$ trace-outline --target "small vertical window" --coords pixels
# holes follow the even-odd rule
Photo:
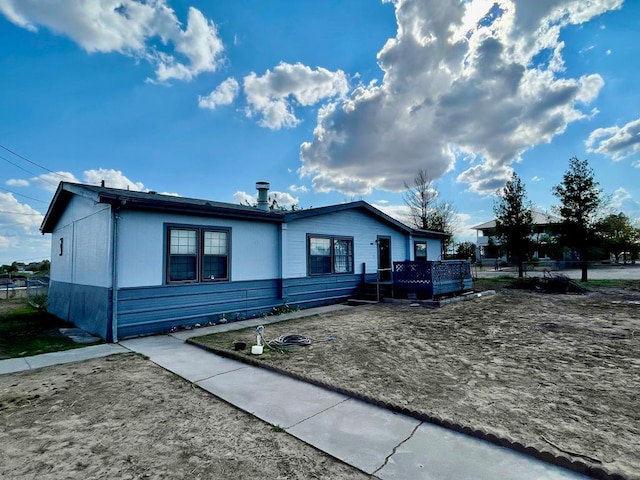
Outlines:
[[[353,259],[353,244],[351,240],[341,239],[334,239],[334,273],[348,273],[352,271]]]
[[[426,261],[427,259],[427,246],[426,242],[415,242],[414,245],[414,257],[415,261]]]
[[[331,238],[310,238],[309,249],[310,273],[315,274],[331,273]]]
[[[220,280],[228,278],[228,232],[210,231],[203,231],[203,280]]]
[[[170,234],[169,259],[169,281],[191,281],[196,279],[197,255],[197,231],[186,229],[171,229]]]

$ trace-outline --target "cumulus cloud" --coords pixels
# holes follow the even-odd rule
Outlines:
[[[135,182],[126,177],[120,170],[99,168],[101,169],[97,169],[87,170],[83,172],[83,177],[84,183],[95,185],[101,184],[104,179],[105,186],[113,188],[126,189],[137,191],[141,191],[145,190],[144,184],[141,182]]]
[[[39,176],[31,178],[31,183],[39,186],[49,191],[54,192],[57,188],[59,183],[62,181],[74,183],[82,183],[73,173],[62,171],[57,172],[51,172],[39,175]]]
[[[591,133],[585,143],[588,151],[602,154],[618,161],[640,152],[640,118],[629,122],[621,127],[616,126],[604,128],[598,128]]]
[[[272,70],[267,70],[265,74],[260,76],[253,72],[244,78],[243,84],[248,106],[246,112],[248,117],[257,116],[259,125],[275,130],[285,127],[295,127],[300,121],[294,114],[294,105],[310,106],[327,99],[338,96],[344,96],[348,90],[348,83],[345,73],[340,70],[333,72],[323,68],[312,69],[300,63],[293,64],[281,63]]]
[[[275,200],[280,207],[289,208],[299,203],[299,199],[286,192],[269,191],[268,197],[270,203]],[[252,194],[242,191],[236,191],[233,196],[233,202],[244,205],[253,205],[257,204],[257,194]]]
[[[8,263],[26,258],[36,257],[45,258],[49,257],[49,239],[43,239],[38,230],[44,215],[26,204],[21,203],[10,193],[0,193],[0,264]]]
[[[78,179],[74,174],[62,171],[43,174],[37,177],[32,178],[31,182],[44,188],[50,191],[56,191],[59,182],[63,181],[73,183],[82,183],[94,185],[100,185],[103,180],[107,187],[123,189],[127,189],[135,191],[141,191],[145,190],[143,182],[136,182],[129,179],[119,170],[99,168],[87,170],[83,172],[82,180]]]
[[[13,186],[24,187],[29,186],[29,182],[27,180],[21,179],[10,179],[6,181],[6,185]]]
[[[10,193],[0,193],[0,231],[7,232],[13,230],[19,230],[25,233],[36,232],[43,218],[42,214],[28,205],[21,203]]]
[[[199,107],[213,110],[220,105],[228,105],[232,103],[238,95],[239,85],[237,81],[233,78],[229,78],[224,81],[214,90],[208,96],[198,96],[198,103]]]
[[[213,22],[205,18],[201,12],[193,7],[189,8],[185,29],[165,0],[92,0],[78,1],[56,0],[0,0],[0,12],[10,21],[19,26],[34,32],[41,26],[70,38],[88,52],[110,53],[115,52],[139,59],[143,59],[153,64],[157,81],[180,80],[189,80],[201,73],[215,71],[220,61],[224,48]]]
[[[621,212],[625,213],[635,223],[640,223],[640,201],[636,200],[625,188],[619,187],[614,192],[610,199],[607,213],[614,214]]]
[[[573,79],[564,75],[563,44],[559,36],[564,27],[583,23],[608,10],[621,7],[622,0],[531,2],[527,0],[473,0],[466,2],[441,2],[437,0],[398,0],[394,2],[398,27],[396,37],[388,40],[378,54],[378,62],[384,74],[382,84],[359,85],[347,98],[332,101],[319,110],[313,138],[301,145],[302,175],[312,177],[315,190],[337,190],[350,194],[368,194],[375,188],[398,192],[422,168],[435,179],[455,168],[457,158],[471,159],[472,165],[460,162],[465,169],[456,178],[478,193],[491,193],[509,178],[511,162],[519,160],[522,153],[535,145],[549,142],[572,122],[589,117],[590,113],[584,110],[598,95],[604,83],[596,73]]]
[[[294,184],[293,184],[289,186],[289,190],[292,192],[301,192],[305,193],[309,190],[308,189],[305,185],[297,186]]]

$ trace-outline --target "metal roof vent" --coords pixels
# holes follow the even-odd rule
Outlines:
[[[270,188],[270,184],[267,182],[256,182],[256,188],[258,191],[258,198],[257,209],[264,211],[269,211],[268,192]]]

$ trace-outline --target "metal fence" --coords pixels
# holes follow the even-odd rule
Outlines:
[[[37,296],[44,296],[48,295],[49,285],[49,277],[45,277],[25,278],[20,277],[16,278],[3,279],[0,283],[0,300],[7,300],[17,298],[23,298]]]

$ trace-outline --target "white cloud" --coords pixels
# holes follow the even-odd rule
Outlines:
[[[74,174],[69,172],[59,171],[57,172],[53,172],[42,174],[37,177],[31,178],[31,183],[38,185],[47,190],[53,192],[57,189],[59,183],[62,181],[74,183],[81,183],[81,181],[76,178]]]
[[[539,182],[545,179],[543,179],[543,178],[536,175],[537,176],[532,177],[531,181],[534,182]]]
[[[248,117],[259,116],[258,124],[267,128],[276,130],[285,127],[295,127],[300,121],[294,114],[294,105],[310,106],[329,98],[346,95],[348,88],[348,83],[345,73],[340,70],[333,72],[323,68],[312,69],[300,63],[293,64],[281,63],[272,70],[268,70],[264,75],[259,77],[253,72],[244,78],[244,91],[248,104],[246,112]]]
[[[198,103],[199,107],[213,110],[220,105],[228,105],[232,103],[238,95],[239,85],[237,81],[233,78],[229,78],[224,81],[214,90],[208,96],[198,96]]]
[[[292,192],[302,192],[304,193],[308,191],[308,189],[307,187],[303,185],[299,186],[293,184],[289,186],[289,190]]]
[[[0,264],[10,263],[21,259],[34,257],[49,258],[49,250],[50,240],[43,237],[39,232],[39,227],[44,217],[42,213],[36,210],[27,204],[20,203],[11,193],[0,193]]]
[[[84,183],[95,185],[99,185],[104,180],[106,187],[125,189],[136,191],[141,191],[145,190],[143,182],[135,182],[127,178],[122,172],[117,170],[100,168],[98,169],[87,170],[83,172],[83,177]]]
[[[41,26],[70,38],[88,52],[110,53],[115,52],[150,62],[156,69],[156,80],[163,81],[174,79],[189,80],[200,73],[215,71],[219,63],[224,47],[217,35],[217,29],[214,23],[206,19],[201,12],[193,7],[189,8],[186,29],[183,28],[174,11],[166,4],[166,0],[90,0],[78,1],[56,0],[0,0],[0,12],[13,23],[34,32]]]
[[[28,181],[23,179],[10,179],[6,181],[6,184],[10,186],[14,186],[25,187],[30,185]]]
[[[40,175],[31,179],[32,182],[50,191],[56,191],[59,182],[63,181],[73,183],[82,183],[94,185],[100,185],[103,180],[107,187],[123,189],[127,189],[135,191],[141,191],[145,190],[143,182],[135,182],[127,178],[121,171],[110,169],[99,168],[99,169],[84,170],[82,180],[77,179],[72,173],[60,171]]]
[[[6,232],[10,230],[18,229],[25,233],[32,233],[36,232],[43,218],[42,214],[28,205],[20,203],[11,193],[4,193],[0,192],[0,231]]]
[[[607,213],[614,214],[621,212],[625,213],[634,223],[640,220],[640,201],[636,200],[625,188],[619,186],[615,191],[610,200]]]
[[[585,143],[588,151],[602,154],[618,161],[640,152],[640,118],[629,122],[621,127],[616,126],[605,128],[598,128],[591,133]]]
[[[273,191],[269,191],[268,196],[270,204],[275,199],[280,207],[289,208],[299,203],[299,199],[286,192]],[[253,205],[257,204],[257,194],[249,194],[243,191],[236,191],[233,196],[233,202],[244,205]]]
[[[458,181],[469,184],[471,190],[481,193],[491,193],[507,179],[510,173],[509,164],[520,159],[522,153],[533,146],[549,142],[572,122],[589,117],[590,112],[582,109],[596,98],[604,83],[597,73],[572,78],[556,73],[563,70],[563,43],[559,39],[563,27],[584,23],[607,10],[620,7],[622,0],[535,2],[520,0],[472,0],[468,2],[442,2],[438,0],[396,0],[395,5],[398,30],[395,38],[389,39],[378,54],[378,62],[385,75],[381,84],[360,85],[345,99],[326,104],[319,111],[313,139],[301,145],[302,176],[312,176],[314,188],[320,191],[336,190],[349,194],[366,194],[374,188],[398,191],[422,168],[436,179],[452,169],[459,154],[475,159],[474,164],[458,176]]]

